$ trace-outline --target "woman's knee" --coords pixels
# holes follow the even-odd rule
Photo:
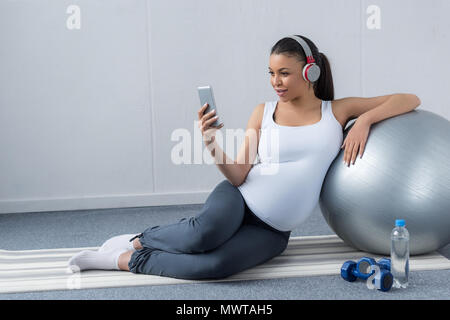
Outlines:
[[[194,218],[193,224],[199,225],[197,238],[193,239],[196,243],[195,247],[201,251],[208,251],[217,247],[229,239],[240,227],[244,218],[245,212],[245,203],[239,190],[224,180],[214,193],[214,194],[205,205],[202,214]]]
[[[229,180],[223,180],[222,182],[217,185],[216,186],[211,193],[211,195],[215,196],[216,195],[221,195],[225,192],[226,198],[228,198],[234,197],[240,200],[243,200],[242,196],[239,189],[228,181]]]

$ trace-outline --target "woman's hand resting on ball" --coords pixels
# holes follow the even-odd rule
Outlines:
[[[207,102],[206,104],[201,107],[198,112],[199,126],[206,146],[210,145],[215,139],[215,135],[217,130],[223,127],[224,124],[222,123],[217,126],[211,126],[218,118],[218,116],[215,116],[215,109],[205,114],[204,113],[208,106]]]
[[[371,125],[369,122],[360,117],[357,119],[348,133],[341,147],[341,149],[345,147],[344,156],[344,162],[346,166],[350,166],[350,162],[354,165],[357,156],[359,151],[360,158],[362,158],[369,133]]]

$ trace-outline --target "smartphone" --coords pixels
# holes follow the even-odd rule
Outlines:
[[[205,114],[213,110],[217,110],[214,116],[218,116],[217,109],[215,102],[213,93],[212,88],[211,86],[204,86],[202,87],[198,87],[198,92],[200,100],[201,106],[202,106],[206,103],[208,103],[208,107],[206,109],[204,113]],[[214,126],[218,126],[219,124],[219,119],[218,119],[211,125]]]

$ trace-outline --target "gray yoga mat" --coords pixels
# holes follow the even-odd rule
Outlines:
[[[265,263],[227,278],[218,280],[186,280],[150,275],[135,274],[124,271],[87,270],[80,273],[72,273],[67,270],[67,262],[72,255],[86,249],[96,250],[98,247],[86,248],[72,248],[29,250],[14,251],[0,250],[0,293],[10,293],[55,290],[67,290],[132,286],[137,286],[216,282],[282,278],[325,275],[334,275],[339,276],[342,263],[348,260],[356,260],[364,256],[368,256],[378,259],[382,257],[357,250],[346,245],[341,239],[334,235],[321,236],[291,237],[287,248],[281,255],[270,260]],[[410,257],[410,271],[450,269],[450,260],[435,251],[427,255],[414,256]]]

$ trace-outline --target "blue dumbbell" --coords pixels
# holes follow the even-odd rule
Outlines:
[[[377,264],[380,268],[381,269],[386,270],[390,272],[391,270],[391,259],[389,258],[381,258],[377,263]]]
[[[372,266],[375,265],[379,267],[379,272],[375,276],[372,282],[378,290],[387,291],[391,288],[393,280],[392,274],[390,272],[390,258],[383,258],[376,262],[374,258],[364,257],[357,262],[349,260],[344,263],[341,268],[341,277],[347,281],[352,282],[359,278],[359,279],[366,280],[376,272],[372,268]]]
[[[358,278],[366,280],[376,271],[370,269],[372,265],[376,265],[383,270],[390,271],[390,258],[383,258],[376,262],[375,259],[368,257],[363,257],[357,262],[349,260],[344,263],[341,269],[341,277],[347,281],[352,282]]]

